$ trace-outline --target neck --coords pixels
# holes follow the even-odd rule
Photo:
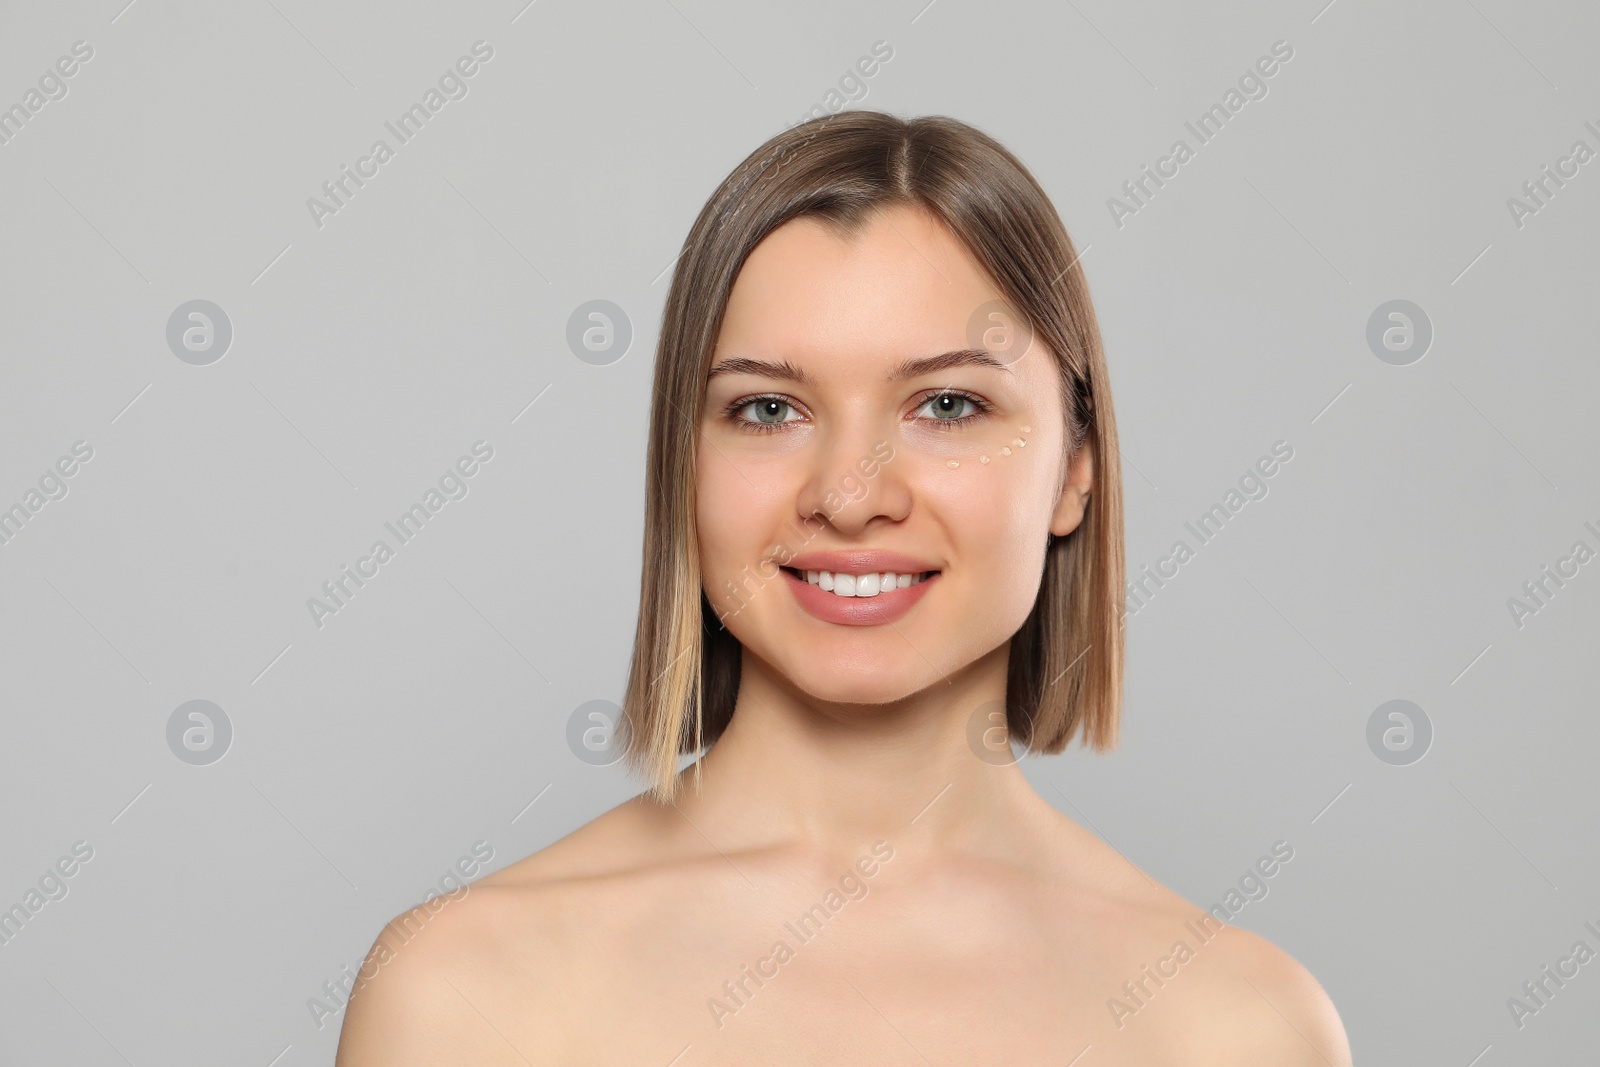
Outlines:
[[[1004,720],[984,717],[984,710],[1003,708],[1009,647],[1003,645],[947,679],[898,701],[880,705],[836,704],[814,700],[747,650],[743,654],[739,692],[732,721],[707,754],[678,776],[682,787],[674,804],[695,831],[722,849],[796,847],[829,853],[852,853],[880,839],[941,851],[1026,852],[1025,833],[1053,811],[1009,760],[984,760],[974,751],[968,735],[996,729]]]

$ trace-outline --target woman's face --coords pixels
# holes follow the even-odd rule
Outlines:
[[[733,288],[713,358],[697,453],[697,511],[704,590],[724,625],[745,648],[817,700],[881,704],[911,695],[1007,643],[1030,613],[1040,586],[1048,534],[1065,535],[1080,522],[1091,465],[1086,445],[1063,472],[1064,421],[1056,361],[1037,339],[1027,347],[1003,330],[1009,319],[986,317],[1003,297],[955,235],[923,210],[897,206],[879,212],[852,239],[842,240],[815,219],[795,219],[774,230],[748,257]],[[909,587],[846,598],[806,582],[805,570],[938,573]],[[903,364],[975,349],[981,352],[902,374]]]

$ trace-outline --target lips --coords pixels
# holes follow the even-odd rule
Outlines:
[[[892,624],[907,614],[941,579],[941,574],[935,571],[922,581],[904,588],[897,588],[870,596],[839,596],[807,581],[803,573],[788,567],[782,567],[783,580],[801,608],[814,617],[822,621],[844,626],[868,626]]]
[[[918,574],[942,569],[937,562],[890,550],[858,549],[806,553],[787,560],[778,561],[788,568],[799,571],[828,571],[834,573],[858,574],[891,572],[898,574]]]

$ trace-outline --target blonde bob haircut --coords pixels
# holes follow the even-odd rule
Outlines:
[[[1102,752],[1116,745],[1122,696],[1124,553],[1119,448],[1101,341],[1087,283],[1068,233],[1045,193],[1022,163],[992,137],[943,115],[905,120],[875,111],[852,110],[806,122],[773,137],[738,165],[711,195],[685,239],[666,300],[656,356],[648,451],[641,602],[620,731],[626,765],[647,780],[653,799],[670,803],[677,791],[679,757],[713,744],[731,720],[739,687],[741,645],[720,623],[702,589],[695,507],[697,442],[713,352],[731,290],[747,256],[771,231],[797,217],[818,219],[845,237],[855,232],[878,210],[896,205],[921,207],[943,221],[987,271],[1022,326],[1059,366],[1062,407],[1068,423],[1061,469],[1086,439],[1092,444],[1093,482],[1084,520],[1066,537],[1051,536],[1036,604],[1010,644],[1006,706],[1006,731],[1033,752],[1060,753],[1079,730],[1084,743]]]

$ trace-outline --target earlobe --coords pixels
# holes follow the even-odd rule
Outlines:
[[[1051,533],[1057,537],[1064,537],[1072,532],[1081,524],[1086,511],[1089,494],[1088,490],[1069,484],[1064,493],[1051,523]]]
[[[1093,472],[1093,448],[1086,439],[1068,461],[1067,477],[1051,525],[1051,531],[1054,536],[1063,537],[1075,530],[1082,522],[1092,490]]]

